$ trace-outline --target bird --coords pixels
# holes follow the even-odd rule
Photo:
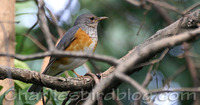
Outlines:
[[[73,51],[80,52],[88,54],[93,54],[96,48],[98,40],[97,29],[97,28],[99,21],[109,18],[104,16],[102,17],[98,17],[93,14],[89,13],[85,13],[77,17],[77,18],[74,23],[74,24],[65,34],[59,41],[56,47],[57,50],[68,51]],[[51,56],[47,65],[43,73],[41,74],[44,74],[52,76],[57,76],[67,70],[72,70],[77,76],[78,77],[82,77],[73,70],[84,64],[87,60],[85,57],[85,59],[68,57],[55,57]],[[42,86],[34,85],[34,84],[28,89],[28,93],[29,92],[39,93],[43,88]]]

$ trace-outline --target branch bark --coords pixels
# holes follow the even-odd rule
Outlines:
[[[83,78],[74,78],[70,77],[66,78],[60,77],[54,77],[38,73],[38,72],[27,70],[16,68],[7,67],[3,66],[0,66],[0,79],[10,78],[12,79],[19,80],[23,82],[37,84],[35,85],[45,86],[50,88],[55,89],[59,91],[69,91],[85,90],[89,90],[93,87],[94,83],[93,79],[89,76],[85,76],[83,81]],[[10,72],[11,72],[11,77],[7,77],[7,73]]]

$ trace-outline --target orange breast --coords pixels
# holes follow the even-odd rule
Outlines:
[[[66,51],[81,51],[82,50],[83,51],[85,47],[89,47],[89,45],[93,42],[92,39],[93,38],[90,38],[88,34],[80,28],[80,30],[79,28],[75,35],[75,40],[72,42],[71,43],[66,49]]]
[[[71,43],[65,50],[66,51],[84,51],[85,46],[86,47],[89,47],[92,42],[93,44],[92,38],[90,38],[88,34],[80,28],[80,30],[79,28],[75,35],[75,38]],[[66,65],[70,63],[69,59],[68,57],[64,57],[62,58],[61,58],[55,61],[55,63],[58,63]]]

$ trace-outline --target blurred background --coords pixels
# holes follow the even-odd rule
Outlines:
[[[63,35],[70,27],[72,27],[75,20],[80,14],[87,13],[92,13],[98,16],[105,16],[109,17],[109,19],[101,21],[98,27],[98,35],[99,39],[97,48],[95,52],[97,54],[112,56],[119,59],[129,52],[133,48],[144,41],[156,32],[156,31],[165,27],[170,24],[168,23],[153,5],[151,9],[145,9],[141,7],[138,7],[124,0],[44,0],[47,8],[45,9],[48,20],[50,30],[55,43],[59,37],[59,33],[52,21],[51,15],[48,9],[55,15],[58,20],[58,25],[61,31],[59,32]],[[48,48],[46,43],[45,38],[37,22],[38,18],[37,17],[38,9],[37,5],[34,0],[16,0],[16,21],[20,23],[15,25],[16,31],[16,53],[25,55],[32,54],[40,52],[44,52],[45,49]],[[177,46],[170,51],[160,63],[153,65],[152,73],[153,79],[150,83],[147,88],[150,89],[162,88],[163,87],[167,89],[174,88],[187,87],[191,87],[193,86],[190,74],[186,66],[186,62],[183,56],[182,56],[184,52],[182,44],[181,46]],[[26,91],[30,84],[23,83],[15,80],[15,84],[16,94],[15,104],[22,104],[31,105],[36,104],[38,100],[34,100],[35,97],[39,97],[41,96],[30,97],[26,94],[25,96]],[[33,70],[40,72],[41,66],[44,59],[36,59],[38,60],[22,61],[15,60],[15,67]],[[121,84],[117,91],[121,92],[130,93],[120,100],[125,104],[123,105],[133,105],[134,98],[128,98],[137,91],[129,85],[125,84]],[[182,11],[195,4],[199,2],[199,0],[163,0],[166,2],[177,8]],[[179,93],[175,93],[178,94],[178,98],[172,101],[167,100],[163,101],[156,100],[156,95],[152,96],[156,101],[154,102],[159,105],[189,105],[193,102],[192,98],[186,99],[180,99],[179,95],[182,95]],[[93,73],[103,72],[108,69],[110,65],[100,62],[95,61],[91,61],[86,63]],[[195,41],[192,45],[190,51],[195,64],[199,64],[199,57],[200,51],[199,47],[200,41]],[[136,73],[132,74],[131,77],[141,84],[146,76],[147,71],[148,73],[149,65]],[[61,104],[62,100],[56,99],[56,94],[50,95],[52,89],[49,94],[47,94],[49,100],[48,104],[51,105]],[[166,12],[173,22],[181,17],[181,15],[173,11],[165,9]],[[181,69],[182,70],[171,82],[165,85],[167,80],[177,71]],[[84,67],[80,67],[77,71],[79,74],[84,75],[87,71]],[[107,100],[109,101],[104,101],[105,105],[111,104],[113,105],[117,104],[112,100]],[[35,45],[40,41],[41,45]],[[38,41],[38,42],[34,42],[34,39]],[[170,94],[163,94],[166,96]],[[33,99],[30,102],[30,98]],[[159,57],[160,55],[156,56]]]

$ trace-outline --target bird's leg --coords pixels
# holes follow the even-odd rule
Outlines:
[[[84,77],[78,74],[73,70],[71,71],[79,78]]]
[[[78,74],[73,70],[71,71],[79,78],[83,78],[85,85],[86,83],[86,82],[84,78],[84,76]]]

